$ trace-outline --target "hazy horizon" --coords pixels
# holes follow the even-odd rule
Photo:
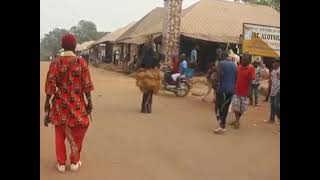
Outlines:
[[[69,29],[73,26],[77,24],[80,20],[86,20],[91,21],[96,24],[98,31],[111,32],[134,21],[138,21],[150,11],[156,7],[163,7],[163,0],[119,0],[115,1],[107,0],[40,0],[40,38],[46,33],[47,33],[55,28],[60,28]],[[191,5],[199,1],[200,0],[183,0],[183,8],[189,7]]]

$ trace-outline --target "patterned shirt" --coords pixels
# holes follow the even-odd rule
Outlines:
[[[91,79],[88,66],[86,61],[82,58],[77,57],[71,52],[67,51],[63,55],[52,61],[48,72],[45,87],[45,92],[50,95],[54,95],[52,102],[52,107],[49,112],[49,118],[54,125],[66,125],[70,127],[73,127],[78,125],[83,126],[87,126],[89,122],[88,117],[86,110],[86,105],[84,99],[84,93],[92,91],[94,88]]]
[[[257,66],[259,67],[255,68],[256,74],[256,79],[254,80],[252,80],[252,84],[257,85],[261,84],[260,83],[260,80],[262,75],[262,71],[261,67]]]
[[[280,66],[277,70],[273,70],[271,73],[271,91],[270,96],[274,97],[274,96],[278,95],[279,92],[280,94]]]

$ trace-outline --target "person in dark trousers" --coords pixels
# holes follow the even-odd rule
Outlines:
[[[270,119],[265,121],[266,122],[271,122],[271,123],[275,122],[278,124],[280,123],[280,61],[281,60],[277,59],[273,61],[273,69],[271,73],[270,82],[270,102],[271,108],[270,115]],[[275,118],[277,116],[278,118],[277,122],[275,119]]]
[[[116,51],[114,51],[113,54],[113,64],[116,65]]]
[[[154,70],[155,67],[159,67],[159,61],[155,56],[156,52],[153,49],[152,45],[152,41],[150,38],[149,40],[145,45],[143,48],[142,52],[142,56],[141,69],[142,67],[145,71],[146,72]],[[152,111],[153,92],[153,90],[148,89],[143,92],[142,104],[141,105],[141,113],[151,113]]]
[[[269,101],[269,98],[271,90],[271,77],[269,74],[268,83],[267,94],[264,101],[267,102]],[[272,68],[271,71],[272,73]]]
[[[254,81],[253,79],[250,85],[250,90],[249,95],[250,105],[253,105],[253,100],[256,107],[257,105],[258,107],[259,92],[260,82],[262,71],[262,69],[260,67],[261,60],[259,59],[255,59],[253,63],[252,62],[254,69],[255,67],[256,77]]]
[[[217,71],[217,89],[215,106],[215,110],[218,122],[219,122],[219,127],[213,131],[217,134],[223,134],[226,130],[225,128],[226,120],[230,104],[232,100],[235,88],[236,78],[236,65],[232,62],[231,58],[228,58],[228,52],[224,50],[221,54],[221,60],[218,64]]]
[[[205,94],[202,98],[202,101],[205,101],[205,98],[209,95],[212,90],[214,90],[213,96],[214,94],[213,102],[215,102],[216,86],[217,82],[216,84],[217,76],[217,66],[216,68],[215,63],[212,62],[209,66],[209,68],[206,75],[207,84],[207,88],[208,88],[206,93]]]
[[[134,72],[137,68],[137,64],[138,60],[137,55],[134,55],[133,58],[133,62]]]

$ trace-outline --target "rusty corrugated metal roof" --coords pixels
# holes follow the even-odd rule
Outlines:
[[[218,42],[223,42],[238,43],[240,34],[242,35],[243,23],[249,23],[267,25],[280,27],[280,13],[276,11],[276,10],[266,6],[240,3],[220,0],[202,0],[195,4],[194,4],[192,8],[186,9],[187,11],[182,15],[181,33],[182,35],[194,38]]]
[[[243,23],[249,23],[281,27],[280,26],[280,13],[269,7],[261,5],[247,4],[218,0],[200,0],[200,1],[187,8],[182,11],[181,30],[181,35],[198,39],[217,42],[221,42],[238,43],[240,34],[242,35]],[[119,37],[118,40],[124,42],[130,42],[130,39],[140,39],[144,36],[152,34],[162,33],[162,27],[164,19],[165,11],[163,7],[157,7],[151,11],[134,25]]]
[[[142,36],[130,38],[128,38],[118,41],[119,42],[124,43],[128,43],[128,44],[132,43],[133,44],[137,44],[139,45],[144,43],[148,40],[147,36],[142,35]],[[163,34],[161,33],[154,33],[153,35],[152,33],[152,38],[155,39],[161,36]]]
[[[86,41],[88,42],[84,42],[80,45],[77,45],[76,50],[77,51],[81,51],[85,50],[96,41]]]
[[[151,11],[140,20],[126,32],[119,38],[120,41],[126,39],[136,38],[142,36],[144,36],[152,34],[160,33],[162,32],[162,28],[164,17],[164,12],[165,14],[164,8],[160,7],[157,7]]]
[[[130,28],[135,24],[135,22],[131,22],[131,23],[112,32],[107,34],[95,42],[93,45],[95,45],[106,42],[113,42],[117,41],[118,38]]]
[[[119,42],[130,43],[138,44],[142,44],[147,40],[146,36],[151,35],[155,36],[153,37],[155,38],[159,37],[162,33],[162,26],[164,21],[165,13],[165,9],[162,7],[157,7],[152,10],[140,20],[126,32],[119,38]],[[193,8],[196,3],[195,4],[185,9],[182,13],[183,16],[186,13]]]

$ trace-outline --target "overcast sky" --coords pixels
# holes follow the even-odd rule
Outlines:
[[[44,34],[55,28],[63,28],[68,29],[72,26],[77,24],[81,20],[89,20],[95,23],[97,27],[98,31],[112,31],[118,28],[126,25],[133,21],[137,21],[140,19],[155,7],[163,7],[163,0],[40,0],[40,38]],[[187,7],[200,0],[183,0],[183,8]]]

